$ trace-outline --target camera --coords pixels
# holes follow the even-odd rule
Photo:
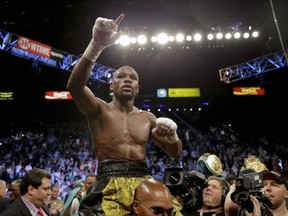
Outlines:
[[[261,215],[264,216],[272,216],[272,213],[269,211],[268,206],[272,206],[271,205],[270,201],[266,198],[264,194],[263,179],[263,173],[253,172],[252,173],[248,173],[243,175],[243,178],[242,185],[236,187],[236,189],[231,195],[231,200],[235,203],[239,205],[246,210],[251,213],[253,212],[253,204],[251,200],[250,199],[250,195],[251,195],[255,196],[260,203],[261,205]]]
[[[185,171],[180,167],[167,167],[164,173],[163,182],[170,190],[172,195],[181,197],[183,209],[188,212],[194,211],[198,209],[202,206],[202,191],[207,185],[205,175],[197,171]]]

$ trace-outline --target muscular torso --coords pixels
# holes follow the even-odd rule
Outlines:
[[[135,108],[131,112],[127,113],[122,111],[110,104],[104,104],[100,109],[99,114],[94,117],[89,117],[88,120],[89,126],[93,147],[99,162],[109,159],[132,160],[140,160],[145,161],[146,153],[146,144],[149,138],[154,118],[152,114],[147,112],[142,112]]]

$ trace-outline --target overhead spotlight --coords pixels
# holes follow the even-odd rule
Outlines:
[[[247,39],[248,37],[249,39],[249,34],[250,33],[246,32],[243,34],[243,38]]]
[[[172,42],[175,40],[175,37],[171,35],[171,36],[168,37],[168,39],[171,43]]]
[[[234,37],[235,39],[239,39],[241,36],[240,32],[236,32],[235,34],[234,32]]]
[[[138,43],[142,45],[146,43],[147,41],[147,37],[144,35],[139,35],[137,38]]]
[[[138,40],[134,37],[130,38],[130,40],[131,44],[135,44],[137,41]]]
[[[119,39],[119,41],[120,45],[124,46],[128,46],[130,43],[130,37],[127,35],[122,35]]]
[[[254,38],[259,36],[259,32],[258,31],[254,31],[252,34],[252,38],[253,36]]]
[[[232,35],[231,33],[226,33],[225,36],[226,39],[231,39]]]
[[[213,34],[209,33],[207,36],[208,41],[209,40],[213,40],[214,37]]]
[[[157,37],[156,36],[152,36],[151,38],[151,42],[153,42],[153,43],[157,42]]]
[[[194,40],[196,41],[200,41],[202,38],[201,34],[200,33],[196,33],[194,36]]]
[[[187,41],[192,41],[192,36],[191,35],[187,35],[186,38]]]
[[[223,34],[220,32],[216,34],[216,38],[218,39],[222,39],[223,38]]]
[[[168,41],[168,35],[165,33],[161,33],[159,34],[158,34],[157,38],[157,42],[161,44],[166,44]]]
[[[184,35],[181,33],[180,33],[175,36],[177,37],[175,37],[177,42],[183,42],[184,40]]]

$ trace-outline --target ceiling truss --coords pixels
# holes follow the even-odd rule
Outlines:
[[[278,52],[271,53],[230,67],[224,68],[219,70],[220,80],[227,84],[233,82],[248,78],[254,76],[277,69],[282,67],[287,66],[286,56],[283,50]],[[0,49],[8,52],[13,55],[27,59],[39,63],[71,72],[78,61],[80,57],[63,51],[63,59],[59,61],[52,59],[43,57],[29,52],[25,50],[16,47],[18,40],[18,35],[0,29]],[[90,79],[97,80],[106,83],[110,83],[111,81],[114,70],[106,66],[96,63],[94,63],[91,70]]]
[[[35,54],[19,48],[17,46],[18,39],[18,35],[0,29],[0,49],[8,52],[13,55],[27,59],[39,63],[64,70],[71,72],[76,64],[80,58],[80,56],[73,55],[66,52],[61,52],[63,55],[63,59],[60,61],[55,60],[50,58],[46,58],[42,56]],[[115,70],[106,66],[96,63],[94,63],[91,70],[90,79],[96,80],[107,83],[111,82],[112,75]]]
[[[254,76],[258,75],[287,66],[286,56],[284,52],[285,51],[279,51],[262,56],[233,66],[225,68],[219,70],[220,80],[227,84],[233,82],[248,78]]]

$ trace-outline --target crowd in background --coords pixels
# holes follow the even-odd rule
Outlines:
[[[9,183],[18,178],[22,178],[26,172],[34,168],[39,168],[44,169],[51,173],[51,183],[54,185],[59,185],[60,191],[59,196],[64,200],[75,185],[78,180],[84,180],[88,174],[97,174],[97,160],[93,152],[86,121],[75,121],[56,123],[46,123],[40,120],[34,120],[31,124],[10,122],[2,124],[0,140],[1,144],[0,159],[0,178]],[[269,138],[265,137],[255,137],[248,142],[244,143],[228,130],[222,127],[211,125],[204,131],[192,126],[188,127],[178,121],[178,132],[183,143],[183,151],[180,159],[170,158],[164,153],[150,140],[147,146],[147,154],[146,161],[150,169],[150,173],[157,179],[162,180],[166,167],[179,166],[186,170],[195,170],[198,159],[201,155],[208,152],[216,155],[220,158],[225,177],[238,175],[244,160],[250,155],[255,155],[264,163],[269,170],[274,170],[287,176],[288,172],[288,150],[283,144],[270,142]]]

